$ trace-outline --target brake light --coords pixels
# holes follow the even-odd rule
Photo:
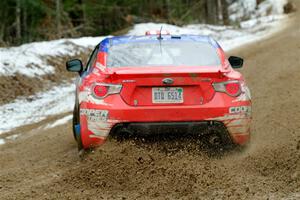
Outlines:
[[[109,95],[114,94],[120,93],[121,89],[122,89],[122,85],[112,84],[96,83],[93,87],[92,89],[93,95],[95,98],[102,99]]]
[[[215,91],[220,92],[222,92],[228,94],[229,96],[236,97],[240,95],[242,91],[241,89],[241,85],[239,81],[235,80],[231,81],[229,81],[217,83],[213,83],[213,88],[214,86]]]
[[[228,94],[232,96],[236,96],[240,91],[240,84],[238,83],[229,83],[225,85],[226,91]]]
[[[107,95],[108,90],[106,86],[99,85],[95,85],[93,89],[93,91],[96,97],[98,97],[102,98]]]

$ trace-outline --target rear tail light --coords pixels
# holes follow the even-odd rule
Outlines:
[[[92,88],[92,93],[94,97],[98,99],[102,99],[109,95],[113,94],[117,94],[120,93],[121,89],[122,89],[122,85],[112,84],[96,83]]]
[[[96,97],[102,98],[106,96],[108,92],[108,88],[107,86],[99,85],[95,85],[93,89],[93,92]]]
[[[232,81],[221,82],[217,83],[213,83],[214,90],[218,92],[222,92],[228,94],[229,96],[236,97],[240,95],[242,91],[240,82],[236,80],[232,80]]]

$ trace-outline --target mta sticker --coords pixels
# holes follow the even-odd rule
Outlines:
[[[95,121],[93,122],[102,121],[107,121],[108,117],[108,113],[110,113],[106,110],[102,110],[88,109],[81,109],[80,111],[80,115],[86,115],[89,122],[90,121]]]
[[[229,113],[231,114],[235,114],[244,113],[251,114],[251,107],[249,106],[241,106],[237,107],[230,107],[229,109]]]

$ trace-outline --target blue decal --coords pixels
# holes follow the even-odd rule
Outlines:
[[[157,39],[157,35],[146,35],[144,36],[118,36],[107,38],[106,38],[100,43],[99,47],[99,51],[108,53],[108,51],[111,46],[128,43],[136,43],[140,42],[147,43],[147,42],[152,43],[159,42]],[[220,48],[220,46],[215,40],[208,36],[202,35],[190,35],[185,34],[181,35],[175,35],[178,37],[172,37],[172,35],[163,35],[163,40],[173,42],[171,41],[178,42],[183,41],[202,42],[211,44],[214,48]]]
[[[79,137],[81,133],[80,132],[80,124],[76,124],[78,125],[75,125],[75,132],[77,137]]]
[[[102,52],[106,52],[107,54],[110,41],[110,38],[104,38],[106,39],[102,40],[99,46],[99,51]]]

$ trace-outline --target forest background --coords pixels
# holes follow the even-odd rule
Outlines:
[[[0,46],[5,46],[18,45],[35,41],[50,40],[61,38],[79,37],[83,36],[116,35],[125,33],[135,24],[148,22],[165,23],[177,25],[182,25],[194,23],[200,23],[220,25],[238,25],[238,22],[231,20],[228,14],[230,6],[238,0],[125,0],[30,0],[0,0]],[[246,20],[252,15],[250,13],[239,20]],[[254,0],[257,6],[265,0]]]

